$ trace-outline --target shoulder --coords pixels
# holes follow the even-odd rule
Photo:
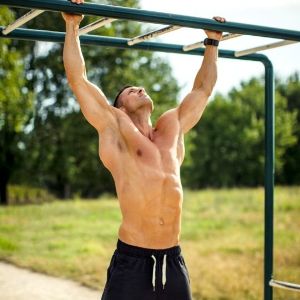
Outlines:
[[[129,120],[128,116],[124,112],[117,108],[110,105],[107,111],[107,117],[111,116],[112,122],[105,128],[106,130],[108,126],[110,130],[113,129],[118,131],[120,128],[120,123],[128,122]],[[98,133],[103,133],[101,132],[100,132]]]
[[[175,108],[171,108],[173,109],[168,110],[161,115],[158,119],[156,123],[156,127],[160,127],[171,123],[172,125],[176,125],[174,124],[178,123],[178,109],[177,107]]]

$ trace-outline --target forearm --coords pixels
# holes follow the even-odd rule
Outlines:
[[[63,52],[63,59],[67,77],[70,85],[75,84],[77,80],[81,80],[86,77],[85,64],[83,56],[81,51],[79,37],[78,33],[79,31],[79,24],[71,22],[66,22],[66,31],[65,42]]]
[[[196,76],[193,87],[193,90],[202,89],[209,95],[211,94],[217,79],[217,65],[218,51],[218,47],[209,45],[207,45],[205,51],[203,61],[201,66]]]

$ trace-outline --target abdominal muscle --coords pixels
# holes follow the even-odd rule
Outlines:
[[[149,175],[149,169],[148,172],[137,174],[135,172],[122,178],[127,178],[127,180],[116,181],[116,187],[122,215],[122,222],[119,231],[119,237],[121,241],[133,245],[146,248],[157,249],[169,248],[179,244],[181,222],[182,200],[182,189],[179,176],[172,174],[165,174],[157,170],[153,170]]]

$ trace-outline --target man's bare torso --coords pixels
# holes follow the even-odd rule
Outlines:
[[[155,127],[152,140],[143,135],[125,113],[115,109],[118,126],[108,128],[100,134],[99,145],[99,156],[103,163],[110,171],[114,179],[123,219],[119,231],[119,238],[126,243],[142,247],[157,249],[171,247],[179,243],[181,223],[181,216],[183,193],[180,178],[180,166],[183,160],[184,152],[183,136],[180,132],[180,127],[172,109],[159,118]]]

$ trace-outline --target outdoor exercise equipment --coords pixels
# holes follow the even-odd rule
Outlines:
[[[153,38],[181,28],[208,29],[229,33],[223,35],[221,45],[226,40],[245,35],[282,39],[282,41],[241,51],[219,50],[219,56],[225,58],[255,61],[263,63],[265,70],[265,196],[265,222],[264,245],[264,300],[273,300],[273,287],[283,288],[295,291],[300,291],[300,285],[273,279],[273,222],[274,200],[274,154],[275,144],[274,135],[275,131],[274,122],[275,113],[274,106],[274,75],[272,63],[267,56],[255,52],[295,43],[300,41],[300,31],[291,30],[232,22],[220,23],[214,20],[189,16],[122,7],[89,3],[78,5],[62,0],[0,0],[0,5],[31,9],[31,11],[10,25],[0,27],[0,38],[9,38],[35,41],[64,42],[65,32],[60,32],[31,29],[23,29],[19,27],[45,11],[64,12],[98,16],[102,19],[80,29],[80,40],[82,45],[92,45],[130,49],[135,49],[194,55],[204,55],[203,42],[197,42],[191,45],[186,45],[152,42],[147,41]],[[131,38],[124,38],[90,35],[84,34],[90,31],[118,20],[118,21],[126,20],[167,25],[167,26],[140,36]]]

